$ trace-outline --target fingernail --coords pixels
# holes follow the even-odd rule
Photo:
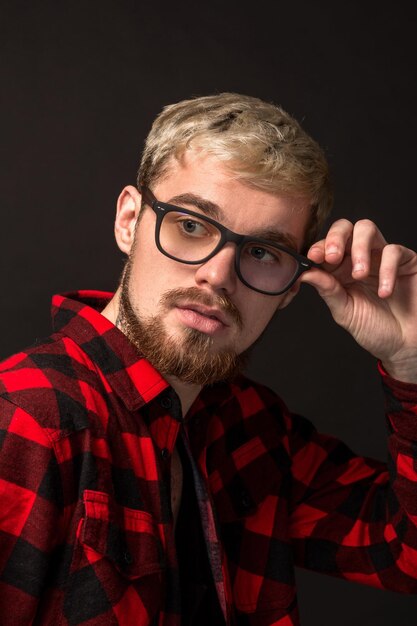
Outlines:
[[[326,247],[326,254],[334,254],[339,252],[339,248],[335,245],[333,244]]]
[[[356,262],[353,267],[352,271],[355,272],[359,272],[364,270],[365,268],[364,263],[362,262]]]
[[[386,279],[384,279],[381,283],[380,287],[380,291],[389,292],[391,287],[390,282]]]

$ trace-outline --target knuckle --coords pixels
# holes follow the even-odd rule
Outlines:
[[[396,256],[400,256],[398,255],[402,254],[403,246],[402,246],[399,244],[394,243],[390,243],[391,244],[387,244],[385,247],[389,253],[394,255]]]
[[[358,220],[354,226],[363,229],[367,228],[365,229],[369,230],[374,233],[378,231],[378,229],[375,223],[371,220],[367,218],[363,218],[363,219]]]
[[[335,221],[333,226],[344,231],[344,230],[352,228],[353,224],[348,219],[344,218],[341,218],[336,221]]]
[[[339,245],[343,241],[347,241],[351,235],[353,229],[353,225],[348,219],[342,218],[333,223],[328,232],[325,239],[326,247],[330,245]]]

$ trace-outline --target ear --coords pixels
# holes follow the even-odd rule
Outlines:
[[[134,187],[130,185],[122,190],[117,202],[117,209],[115,223],[115,236],[118,246],[122,252],[129,254],[134,240],[136,222],[141,208],[141,193]]]
[[[299,292],[301,284],[299,280],[298,279],[284,295],[277,308],[277,310],[279,310],[285,308],[292,300],[297,294]]]

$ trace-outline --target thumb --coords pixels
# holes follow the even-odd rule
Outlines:
[[[334,275],[320,269],[313,269],[303,274],[300,278],[300,282],[309,284],[314,287],[320,296],[328,306],[333,317],[336,322],[343,326],[345,321],[350,303],[350,300],[346,291]]]

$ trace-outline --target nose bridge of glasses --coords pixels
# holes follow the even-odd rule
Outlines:
[[[231,242],[236,244],[238,247],[245,238],[245,236],[243,235],[238,234],[230,230],[225,227],[222,227],[223,232],[223,236],[222,238],[224,242],[224,244],[228,242]]]
[[[245,236],[236,233],[230,230],[224,226],[220,224],[216,224],[217,228],[220,233],[220,239],[215,248],[212,252],[208,260],[219,254],[228,243],[232,243],[236,245],[233,248],[233,257],[237,263],[238,251],[241,243],[245,240]]]

